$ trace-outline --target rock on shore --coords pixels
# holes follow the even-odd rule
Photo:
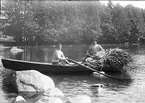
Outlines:
[[[3,86],[5,91],[8,92],[12,92],[17,93],[22,96],[26,98],[32,97],[43,94],[45,91],[49,91],[49,90],[54,88],[55,86],[55,85],[52,79],[49,77],[40,73],[40,72],[33,70],[27,70],[25,71],[21,71],[13,72],[8,75],[3,80]]]
[[[68,100],[69,101],[64,102],[63,100],[64,94],[56,87],[55,86],[54,81],[48,76],[44,75],[37,71],[33,70],[28,70],[24,71],[16,71],[18,72],[13,71],[6,74],[6,76],[3,80],[3,87],[5,87],[4,89],[8,94],[13,93],[17,94],[13,100],[13,102],[11,103],[91,103],[91,100],[89,96],[82,96],[84,95],[74,97],[72,98],[64,98]]]

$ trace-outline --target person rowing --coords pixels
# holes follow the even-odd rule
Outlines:
[[[70,64],[66,57],[65,58],[64,54],[61,49],[62,49],[62,46],[59,42],[56,46],[56,48],[53,54],[52,60],[52,64],[55,65],[61,65]]]

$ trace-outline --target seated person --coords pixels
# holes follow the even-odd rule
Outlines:
[[[101,45],[97,44],[97,42],[98,41],[94,40],[91,46],[90,45],[88,52],[87,50],[87,55],[91,56],[95,56],[98,52],[103,51],[104,53],[104,50]]]
[[[56,49],[53,54],[52,60],[52,64],[56,65],[60,65],[69,64],[68,60],[66,58],[61,50],[62,49],[62,45],[61,44],[57,44],[56,47]]]
[[[84,63],[86,61],[94,61],[93,57],[94,58],[95,57],[96,59],[96,57],[100,58],[104,55],[105,51],[102,47],[101,45],[97,44],[97,42],[95,39],[89,48],[89,50],[87,52],[87,56],[83,62]],[[101,57],[101,55],[102,55],[102,56]]]

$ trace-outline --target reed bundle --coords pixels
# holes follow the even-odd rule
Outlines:
[[[123,50],[122,49],[114,48],[115,49],[111,49],[105,50],[104,54],[103,52],[99,52],[98,54],[91,58],[94,60],[90,61],[88,59],[88,62],[92,65],[96,67],[107,68],[113,69],[114,71],[118,71],[122,72],[123,71],[123,67],[128,64],[128,63],[132,61],[131,55]]]

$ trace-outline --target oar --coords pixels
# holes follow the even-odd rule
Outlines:
[[[124,80],[121,80],[125,78],[117,78],[113,76],[105,74],[106,73],[102,73],[97,70],[90,67],[89,67],[77,62],[78,61],[73,60],[69,58],[67,58],[68,60],[83,67],[91,70],[105,76],[110,78],[122,81]]]

